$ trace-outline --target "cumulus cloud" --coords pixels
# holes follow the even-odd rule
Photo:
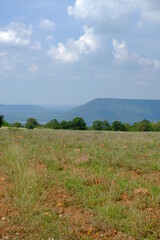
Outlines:
[[[33,64],[28,68],[28,72],[31,74],[34,74],[38,72],[39,69],[38,66],[39,65]]]
[[[102,14],[105,14],[106,18],[108,16],[113,18],[114,19],[127,12],[127,11],[131,11],[132,7],[135,6],[135,1],[129,0],[105,0],[93,0],[95,1],[87,0],[76,0],[74,6],[69,6],[68,9],[68,13],[69,15],[73,15],[78,18],[89,18],[93,19],[93,18],[102,16]]]
[[[3,29],[0,29],[0,44],[6,45],[17,46],[26,46],[30,45],[30,37],[32,34],[32,25],[27,26],[22,24],[12,22],[11,24]]]
[[[109,31],[124,31],[129,25],[129,21],[134,16],[135,12],[138,16],[137,22],[142,22],[141,27],[143,23],[160,23],[160,7],[159,0],[152,0],[154,1],[146,0],[140,0],[142,1],[136,0],[97,0],[91,1],[93,0],[76,0],[73,6],[68,6],[68,14],[74,16],[78,19],[83,19],[88,20],[90,24],[94,25],[97,30],[101,29],[102,32]]]
[[[87,55],[92,52],[96,51],[96,50],[98,47],[98,39],[94,33],[93,29],[86,26],[83,27],[84,33],[78,40],[70,39],[64,44],[63,43],[59,43],[57,47],[53,46],[52,46],[48,52],[48,55],[52,58],[58,61],[65,63],[70,62],[74,62],[78,60],[82,55]]]
[[[134,53],[132,56],[135,61],[138,62],[138,63],[146,68],[152,68],[156,70],[159,70],[160,68],[160,61],[158,60],[151,59],[149,58],[145,58],[141,57]]]
[[[90,24],[95,25],[93,26],[97,29],[96,30],[105,32],[106,30],[109,31],[115,31],[120,30],[120,28],[124,29],[126,25],[127,24],[124,24],[127,17],[128,17],[127,8],[126,3],[127,5],[127,1],[123,0],[126,2],[123,7],[121,3],[120,2],[121,0],[118,1],[116,0],[113,3],[113,0],[93,0],[95,1],[87,0],[76,0],[74,6],[69,6],[68,9],[68,13],[70,16],[72,15],[76,17],[78,19],[83,19],[88,20]],[[130,8],[130,7],[129,3],[128,6],[128,12]],[[118,24],[119,28],[117,28],[117,22]]]
[[[46,29],[50,29],[54,28],[55,24],[54,22],[48,19],[41,19],[40,22],[39,26],[42,28]]]
[[[125,61],[128,57],[128,51],[127,46],[125,42],[126,41],[119,42],[118,40],[114,39],[112,41],[114,50],[113,53],[114,56],[117,61],[121,62]]]
[[[138,64],[146,68],[152,68],[156,70],[159,70],[160,68],[160,62],[159,60],[149,59],[151,58],[146,58],[142,57],[135,53],[130,53],[128,50],[128,48],[126,42],[124,41],[119,42],[118,40],[114,39],[112,41],[114,52],[113,50],[113,55],[116,61],[119,61],[117,62],[122,63],[128,60],[129,60]]]

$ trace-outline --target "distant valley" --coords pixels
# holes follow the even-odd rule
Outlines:
[[[39,123],[45,123],[49,121],[54,118],[60,120],[65,113],[70,111],[73,107],[74,106],[48,106],[28,105],[10,105],[0,104],[0,115],[4,115],[4,118],[7,122],[12,123],[16,122],[17,121],[23,123],[25,123],[27,119],[28,118],[32,117],[36,118]]]

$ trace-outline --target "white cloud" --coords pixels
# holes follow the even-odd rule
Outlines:
[[[39,68],[38,65],[34,64],[33,64],[28,68],[28,72],[31,74],[34,74],[38,72]]]
[[[76,0],[74,5],[68,7],[68,14],[74,16],[78,19],[85,19],[88,23],[89,25],[93,26],[96,31],[100,33],[105,34],[109,32],[125,32],[129,25],[129,19],[132,14],[135,10],[136,8],[136,4],[135,4],[138,0],[106,0],[93,0],[95,1],[87,0]]]
[[[77,52],[70,50],[72,49],[68,49],[61,43],[59,43],[57,47],[51,47],[49,51],[48,50],[48,55],[52,58],[56,60],[64,63],[69,62],[74,62],[78,60],[78,56]]]
[[[141,23],[141,28],[143,23],[160,23],[160,0],[140,0],[142,1],[136,0],[80,0],[76,0],[73,6],[68,6],[68,14],[74,16],[78,19],[84,19],[88,21],[92,26],[93,24],[97,31],[103,31],[104,34],[107,31],[123,31],[129,27],[129,22],[136,12],[137,18],[137,22]]]
[[[26,46],[30,45],[30,37],[32,34],[32,25],[29,25],[28,27],[22,24],[12,22],[11,24],[3,29],[0,29],[0,44],[15,46]]]
[[[139,64],[147,68],[154,68],[155,70],[159,70],[160,68],[160,61],[158,60],[151,59],[149,58],[145,58],[141,57],[134,53],[133,56],[132,54],[134,60],[138,62]]]
[[[114,19],[125,13],[127,12],[125,11],[131,11],[131,8],[136,4],[132,4],[136,1],[128,0],[104,0],[93,0],[95,1],[87,0],[76,0],[74,6],[69,6],[68,9],[68,13],[69,15],[73,15],[78,18],[90,18],[92,19],[96,17],[96,18],[101,16],[102,17],[106,12],[106,17],[111,17]]]
[[[84,32],[84,36],[83,34],[79,39],[80,40],[75,41],[75,45],[78,50],[79,54],[83,54],[87,55],[87,54],[96,50],[97,46],[97,41],[96,36],[95,36],[92,28],[89,28],[86,26],[83,27]]]
[[[47,19],[41,19],[40,22],[40,24],[39,24],[41,28],[48,29],[52,29],[55,25],[55,23],[54,22]]]
[[[48,52],[48,55],[52,58],[58,61],[65,63],[69,62],[73,62],[77,61],[80,57],[82,55],[87,55],[92,52],[96,51],[96,50],[98,46],[98,40],[96,36],[95,36],[92,28],[89,28],[85,26],[83,27],[84,33],[84,35],[80,36],[81,37],[77,40],[72,39],[68,40],[65,44],[61,43],[59,43],[57,47],[53,46],[52,46]]]
[[[117,61],[121,63],[125,62],[125,61],[129,60],[133,62],[137,63],[142,66],[146,68],[153,68],[151,69],[159,70],[160,68],[160,61],[158,60],[148,58],[140,57],[138,54],[134,53],[130,53],[128,52],[128,48],[126,42],[124,41],[119,42],[118,40],[114,39],[112,41],[114,52],[113,50],[113,55],[116,60]]]
[[[114,56],[117,61],[121,62],[125,61],[128,57],[128,51],[127,46],[125,42],[126,41],[119,42],[118,40],[114,39],[112,41],[114,50],[113,53]]]

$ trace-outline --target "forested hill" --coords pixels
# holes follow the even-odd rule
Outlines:
[[[98,120],[102,121],[107,120],[111,123],[116,120],[120,121],[123,123],[129,123],[131,124],[137,121],[142,121],[140,120],[146,119],[150,121],[156,121],[154,122],[160,121],[160,100],[138,100],[118,99],[98,98],[100,99],[95,99],[83,105],[79,106],[75,108],[71,107],[47,107],[28,105],[4,105],[0,104],[0,115],[4,115],[6,121],[11,123],[16,121],[25,122],[29,117],[33,117],[37,119],[40,123],[44,123],[49,121],[53,119],[57,119],[58,121],[67,120],[71,120],[76,117],[81,117],[85,120],[88,125],[92,124],[93,121]]]
[[[88,124],[92,123],[95,120],[107,120],[111,123],[116,120],[118,120],[124,123],[132,123],[146,119],[152,121],[160,121],[160,100],[142,100],[120,99],[116,99],[98,98],[100,99],[95,99],[83,105],[77,107],[65,114],[65,118],[68,120],[78,116],[83,117]]]

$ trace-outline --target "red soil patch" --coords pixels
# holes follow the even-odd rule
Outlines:
[[[116,240],[124,239],[129,240],[127,239],[133,240],[133,238],[126,236],[122,233],[120,233],[117,231],[111,228],[105,223],[97,219],[95,214],[93,211],[84,209],[77,205],[73,195],[71,195],[62,188],[60,189],[49,189],[48,196],[46,201],[48,206],[54,205],[53,206],[54,210],[55,210],[61,219],[68,222],[69,227],[68,232],[69,230],[69,239],[87,239],[88,236],[92,239],[98,240],[100,239],[109,240],[118,239]]]

